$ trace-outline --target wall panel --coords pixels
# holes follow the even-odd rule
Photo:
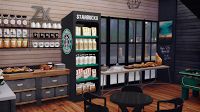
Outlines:
[[[158,20],[158,0],[142,0],[141,6],[137,9],[132,10],[128,9],[127,4],[127,0],[0,0],[0,13],[3,14],[13,14],[26,15],[30,18],[32,17],[35,11],[35,10],[30,7],[34,5],[38,6],[42,6],[45,8],[51,8],[50,12],[50,16],[52,20],[59,21],[66,15],[70,13],[70,12],[74,10],[79,11],[88,11],[97,12],[102,14],[102,16],[121,17],[126,18],[141,19],[154,20]],[[48,61],[59,62],[61,61],[61,50],[46,49],[12,49],[7,50],[0,50],[0,67],[8,66],[25,65],[35,65],[48,62]]]

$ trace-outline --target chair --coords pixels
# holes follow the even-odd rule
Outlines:
[[[157,111],[155,112],[182,112],[183,103],[184,103],[183,99],[179,98],[175,98],[170,100],[166,100],[158,101],[157,104]],[[160,110],[160,103],[169,103],[174,104],[175,107],[172,109],[164,110]]]
[[[124,92],[136,92],[143,93],[143,91],[140,87],[131,85],[132,86],[126,86],[122,87],[121,91]]]
[[[84,106],[84,112],[109,112],[108,108],[106,106],[106,99],[107,98],[103,97],[90,93],[85,93],[83,94]],[[92,103],[92,99],[103,99],[104,101],[104,105],[102,106],[103,105],[99,105]]]

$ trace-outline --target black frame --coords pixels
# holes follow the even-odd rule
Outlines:
[[[147,62],[146,60],[145,62],[145,44],[149,44],[151,45],[150,52],[150,61],[152,61],[151,57],[152,51],[152,45],[155,44],[156,44],[156,49],[157,51],[158,39],[158,30],[159,26],[158,21],[146,20],[133,19],[125,18],[110,17],[102,16],[103,19],[107,19],[106,20],[107,25],[106,30],[107,28],[106,33],[107,33],[106,42],[100,42],[102,46],[102,44],[106,45],[106,65],[108,66],[112,66],[116,64],[110,64],[110,45],[113,44],[117,44],[117,49],[119,44],[125,44],[125,63],[119,63],[125,65],[136,63]],[[110,23],[111,19],[117,19],[119,23],[119,20],[125,20],[125,41],[124,43],[120,42],[110,42]],[[136,24],[136,20],[137,21],[141,21],[142,23],[142,42],[138,43],[136,43],[136,30],[135,31],[134,38],[135,38],[135,42],[129,42],[129,21],[135,21],[135,23]],[[135,46],[135,62],[130,63],[129,60],[129,46],[130,44],[134,44],[136,46],[137,44],[141,44],[142,48],[141,49],[141,60],[140,62],[136,62],[136,50],[137,48]],[[129,82],[128,79],[128,74],[125,74],[125,82],[123,83],[119,83],[111,85],[110,84],[110,75],[106,76],[106,82],[105,86],[103,85],[101,85],[107,88],[107,87],[111,87],[120,86],[129,83],[137,83],[138,81]],[[150,42],[145,42],[145,22],[149,22],[151,23],[151,27]],[[156,42],[152,42],[152,24],[153,22],[157,23],[157,37]],[[150,73],[150,79],[144,79],[145,72],[142,72],[143,76],[143,81],[145,81],[154,80],[151,77],[151,70]],[[118,55],[117,57],[117,63],[118,61]],[[118,81],[118,75],[117,77],[117,83]],[[135,25],[135,30],[136,29],[136,26],[137,25]],[[118,34],[117,34],[118,36],[120,35]],[[118,54],[118,49],[117,52]],[[118,27],[119,25],[118,23]],[[119,31],[119,27],[118,28]]]

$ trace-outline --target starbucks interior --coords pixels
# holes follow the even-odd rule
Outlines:
[[[198,3],[193,0],[187,2],[184,0],[97,0],[70,0],[66,1],[62,0],[11,0],[7,1],[1,0],[0,6],[0,112],[33,112],[52,112],[114,112],[118,111],[125,112],[131,111],[138,112],[145,111],[152,112],[154,111],[161,112],[162,109],[166,109],[170,112],[192,111],[196,112],[200,112],[199,103],[200,80],[198,45],[200,43],[198,33],[200,22],[198,12],[198,8],[192,8]],[[166,102],[175,102],[175,107],[162,105],[158,104],[163,101]],[[104,103],[95,99],[104,99]],[[190,90],[192,90],[192,98],[190,98]],[[94,103],[90,101],[94,98]]]

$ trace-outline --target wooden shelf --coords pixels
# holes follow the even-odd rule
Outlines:
[[[76,50],[77,53],[91,53],[89,52],[93,53],[94,52],[98,52],[98,50]]]
[[[58,30],[59,31],[60,30],[61,32],[61,29],[55,28],[34,28],[30,27],[30,30]]]
[[[42,89],[46,89],[51,88],[61,87],[68,86],[68,84],[60,84],[62,85],[50,86],[46,87],[42,87]]]
[[[94,39],[99,37],[97,36],[75,36],[75,38],[85,38]]]
[[[34,101],[30,101],[24,102],[16,103],[16,105],[21,105],[33,103],[37,102],[37,100],[32,100]]]
[[[98,66],[98,64],[86,64],[82,65],[76,65],[76,67],[89,67]]]
[[[32,88],[30,89],[18,90],[12,91],[16,93],[21,92],[32,91],[36,90],[36,88]]]
[[[42,99],[41,101],[44,101],[57,99],[68,97],[68,95],[63,95],[65,96],[60,96],[49,98]]]
[[[78,83],[86,82],[91,81],[98,80],[98,77],[93,77],[91,76],[85,79],[86,78],[80,78],[75,81]]]

